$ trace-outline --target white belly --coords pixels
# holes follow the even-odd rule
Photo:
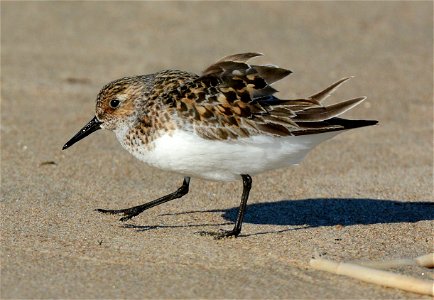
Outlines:
[[[122,143],[121,144],[138,159],[152,166],[168,171],[176,172],[187,176],[198,177],[211,180],[228,181],[240,179],[240,174],[254,175],[266,171],[298,164],[310,150],[320,143],[338,134],[340,132],[332,132],[310,135],[282,137],[258,136],[244,138],[234,141],[221,141],[205,140],[193,133],[178,130],[169,135],[164,135],[153,141],[153,146],[149,151],[144,147],[134,150]]]

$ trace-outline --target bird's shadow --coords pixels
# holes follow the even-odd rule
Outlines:
[[[322,198],[317,199],[285,200],[274,202],[266,202],[250,204],[246,213],[244,221],[248,223],[257,224],[282,225],[306,225],[310,227],[331,226],[342,225],[346,226],[353,225],[365,225],[383,223],[391,223],[414,222],[429,220],[434,220],[434,202],[404,202],[393,200],[365,199],[361,198],[334,198],[330,199]],[[237,214],[238,208],[232,208],[227,210],[223,213],[223,217],[228,220],[235,220]]]
[[[342,225],[344,226],[411,222],[434,220],[434,202],[425,201],[419,202],[406,202],[394,200],[366,199],[367,198],[320,198],[316,199],[285,200],[270,202],[253,203],[248,205],[244,219],[244,223],[267,225],[273,225],[292,226],[299,227],[289,229],[272,231],[279,232],[304,228]],[[211,212],[222,213],[222,217],[228,221],[235,222],[238,211],[238,206],[224,210],[209,210],[187,211],[166,215],[175,215],[197,213],[207,213]],[[126,225],[138,229],[142,228],[155,229],[161,226],[152,227],[146,226]],[[193,226],[214,226],[213,224],[199,224]],[[271,232],[264,232],[258,234],[273,233]],[[185,225],[190,227],[193,225]]]

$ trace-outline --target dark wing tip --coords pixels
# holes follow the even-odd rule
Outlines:
[[[339,118],[336,117],[328,120],[327,119],[327,123],[334,125],[339,125],[344,127],[344,129],[350,129],[375,125],[378,124],[378,120],[355,120]]]

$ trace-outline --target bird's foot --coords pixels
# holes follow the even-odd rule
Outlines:
[[[135,207],[131,207],[131,208],[115,210],[100,209],[96,209],[98,212],[106,214],[122,214],[125,216],[119,219],[119,220],[123,222],[128,220],[136,216],[142,212],[142,211],[138,209]]]

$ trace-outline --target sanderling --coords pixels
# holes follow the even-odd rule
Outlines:
[[[97,209],[102,213],[123,214],[121,221],[129,220],[147,209],[185,195],[189,190],[190,177],[198,177],[210,180],[229,181],[242,179],[243,189],[238,215],[233,230],[209,233],[219,238],[239,235],[252,182],[251,175],[300,163],[307,153],[317,145],[345,130],[377,124],[376,120],[349,120],[336,117],[362,102],[367,97],[359,97],[325,107],[321,102],[349,78],[343,78],[322,91],[307,98],[288,100],[280,99],[273,95],[278,91],[270,85],[288,75],[291,71],[272,65],[250,65],[245,62],[261,53],[243,53],[224,57],[204,70],[201,75],[177,70],[167,70],[152,74],[121,78],[105,85],[97,96],[95,117],[64,145],[64,150],[98,129],[112,130],[123,147],[140,160],[157,168],[182,174],[184,178],[182,186],[174,192],[153,201],[126,209],[113,210]]]

